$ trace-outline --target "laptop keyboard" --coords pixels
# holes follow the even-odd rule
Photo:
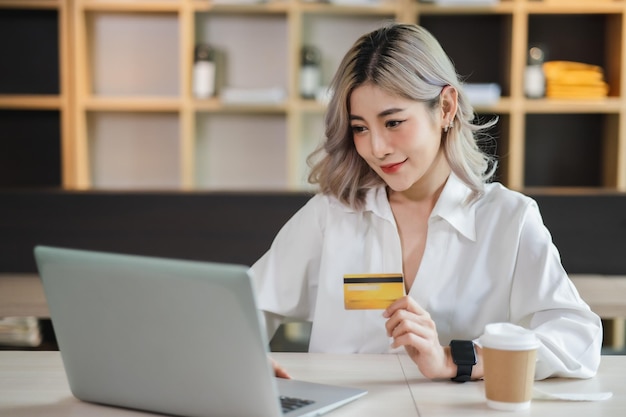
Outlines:
[[[310,400],[303,399],[283,396],[280,396],[280,400],[282,408],[282,412],[286,414],[286,413],[290,412],[310,404],[314,403],[314,401]]]

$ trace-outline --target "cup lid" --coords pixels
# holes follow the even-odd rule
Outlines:
[[[529,350],[536,349],[540,346],[540,342],[534,332],[519,326],[509,323],[493,323],[485,326],[485,330],[483,335],[479,339],[480,344],[484,347],[496,349],[509,350]]]

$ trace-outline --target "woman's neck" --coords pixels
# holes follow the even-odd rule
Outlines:
[[[388,189],[388,198],[390,203],[405,204],[417,204],[421,205],[426,204],[432,209],[436,203],[444,187],[451,172],[451,169],[442,151],[441,151],[428,172],[418,181],[405,191],[395,191]]]

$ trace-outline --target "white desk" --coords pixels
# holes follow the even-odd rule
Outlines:
[[[626,415],[626,356],[604,356],[599,375],[591,380],[562,380],[558,379],[538,382],[539,386],[553,391],[564,390],[571,392],[584,390],[593,391],[611,391],[615,394],[611,399],[599,402],[574,402],[534,400],[530,410],[516,413],[490,410],[485,405],[482,381],[460,384],[444,381],[430,381],[421,376],[409,358],[403,355],[332,355],[289,353],[281,353],[274,355],[290,372],[294,378],[329,383],[362,387],[369,391],[368,395],[333,412],[329,416],[343,417],[394,416],[400,417],[417,416],[423,417],[512,416],[622,417]],[[34,352],[0,351],[0,416],[15,417],[88,417],[92,416],[113,417],[147,416],[152,414],[95,405],[78,401],[71,394],[58,352]]]

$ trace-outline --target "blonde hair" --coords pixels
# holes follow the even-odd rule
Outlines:
[[[389,93],[412,100],[424,102],[433,110],[439,105],[439,96],[444,86],[452,86],[458,91],[458,102],[453,128],[441,136],[444,152],[452,170],[472,191],[471,199],[477,197],[484,191],[484,185],[492,176],[497,165],[494,158],[484,153],[478,146],[478,133],[494,125],[496,119],[481,125],[474,122],[474,111],[462,89],[460,80],[452,63],[436,39],[424,27],[408,24],[390,23],[359,38],[343,58],[330,86],[332,94],[325,117],[325,140],[317,150],[310,155],[307,161],[311,169],[308,182],[319,185],[321,193],[332,195],[353,208],[361,208],[368,189],[384,184],[382,180],[357,153],[354,145],[349,117],[350,111],[349,107],[350,95],[356,88],[366,83],[375,85]]]

